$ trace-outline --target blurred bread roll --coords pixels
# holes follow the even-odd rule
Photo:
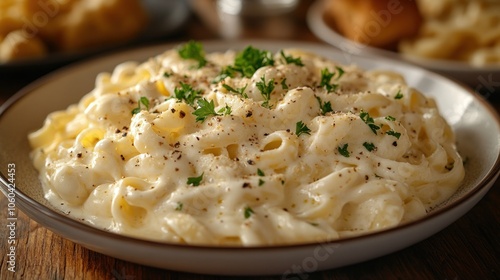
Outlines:
[[[404,38],[413,36],[417,33],[422,22],[422,18],[416,3],[411,0],[326,0],[324,18],[347,38],[360,43],[377,47],[390,48],[394,48],[399,41]]]
[[[120,43],[131,39],[139,33],[145,25],[147,18],[140,0],[26,0],[26,8],[30,14],[35,14],[52,10],[55,15],[51,21],[45,26],[40,28],[40,36],[44,38],[50,46],[57,50],[69,51],[72,50],[79,50]],[[59,1],[62,4],[57,8],[56,6]],[[40,4],[45,2],[45,6]],[[57,13],[53,11],[57,9]]]
[[[20,4],[16,4],[16,0],[0,0],[0,38],[6,38],[7,34],[15,30],[21,29],[23,24],[20,18],[25,15]]]
[[[45,49],[53,52],[68,51],[79,51],[122,43],[130,40],[138,36],[148,23],[148,17],[141,0],[1,0],[0,7],[0,49],[11,50],[3,53],[20,54],[9,56],[1,56],[0,60],[10,60],[23,58],[21,54],[26,53],[26,58],[31,57],[26,51],[40,42],[44,45]],[[5,39],[11,32],[15,32],[17,45],[1,46],[8,43]],[[16,46],[25,48],[22,50],[11,49]],[[23,36],[22,41],[18,36]]]
[[[3,60],[7,61],[8,60],[20,59],[31,58],[37,58],[42,57],[47,54],[47,50],[45,45],[39,38],[35,37],[27,37],[23,35],[21,30],[18,30],[11,32],[2,40],[0,40],[0,61]]]

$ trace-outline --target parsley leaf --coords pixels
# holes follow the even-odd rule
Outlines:
[[[181,87],[176,87],[174,90],[174,94],[176,99],[180,100],[184,100],[185,102],[191,106],[193,106],[196,99],[198,99],[201,95],[201,90],[197,90],[193,89],[191,85],[180,82]]]
[[[147,109],[145,110],[149,110],[149,101],[146,96],[145,98],[144,95],[142,98],[141,96],[138,102],[138,106],[131,111],[132,115],[139,113],[142,109],[141,107],[141,103]]]
[[[183,207],[183,203],[182,202],[178,202],[177,204],[177,208],[176,206],[175,211],[182,211]]]
[[[401,90],[398,90],[397,94],[394,96],[394,99],[402,99],[403,97],[403,93],[402,95]]]
[[[311,130],[301,121],[300,121],[296,123],[296,135],[299,136],[302,134],[306,134],[310,135]]]
[[[231,106],[230,108],[226,103],[225,107],[222,108],[217,111],[218,114],[226,115],[230,115],[232,112]]]
[[[236,56],[233,69],[238,72],[239,72],[245,77],[249,78],[260,68],[266,66],[270,66],[274,65],[274,61],[270,52],[264,50],[260,50],[251,46],[248,46],[241,52]]]
[[[329,112],[333,112],[333,110],[331,106],[331,102],[330,101],[326,102],[323,103],[323,102],[320,97],[316,96],[317,101],[318,100],[321,112],[321,115],[325,115]]]
[[[254,212],[252,208],[248,206],[244,208],[244,218],[246,219],[250,218],[251,215],[255,213]]]
[[[189,41],[189,42],[181,46],[178,50],[179,55],[184,59],[192,59],[197,61],[198,63],[198,68],[201,68],[206,65],[207,61],[205,58],[205,52],[204,52],[202,44],[199,42],[193,41]]]
[[[345,71],[343,70],[344,69],[338,66],[335,66],[336,70],[338,74],[337,75],[336,80],[338,80],[344,75]]]
[[[394,130],[390,130],[385,133],[388,135],[390,135],[396,137],[398,139],[400,138],[401,134],[402,133],[396,132]]]
[[[298,66],[304,66],[304,64],[302,62],[300,57],[294,58],[295,57],[285,55],[283,50],[281,50],[280,53],[282,58],[285,60],[286,64],[294,64]]]
[[[376,147],[373,143],[369,142],[364,142],[363,145],[367,150],[371,152],[372,151],[376,149]]]
[[[197,99],[198,107],[193,113],[196,117],[196,122],[203,122],[208,116],[212,115],[217,116],[218,114],[219,113],[215,112],[215,107],[213,99],[209,101],[204,98],[202,99]]]
[[[257,170],[257,175],[263,177],[261,176],[265,176],[264,172],[259,168]],[[263,179],[259,178],[258,186],[262,186],[265,182]]]
[[[320,87],[325,87],[325,89],[329,92],[335,91],[338,87],[340,85],[332,83],[330,83],[332,78],[334,78],[335,74],[337,74],[337,76],[334,80],[339,80],[345,72],[344,71],[341,67],[335,66],[336,70],[335,72],[331,72],[326,68],[325,68],[321,70],[321,74]]]
[[[265,78],[264,76],[261,77],[261,81],[257,82],[256,85],[264,99],[264,103],[261,105],[266,108],[270,108],[269,102],[271,97],[271,93],[273,92],[274,88],[274,79],[272,79],[266,83]]]
[[[392,116],[389,115],[385,117],[385,119],[391,121],[395,121],[396,119]]]
[[[288,90],[289,88],[287,84],[286,83],[286,78],[284,78],[281,82],[282,89],[284,90]]]
[[[340,145],[337,149],[340,154],[345,157],[349,157],[350,155],[349,151],[348,150],[348,144],[345,144],[341,147]]]
[[[188,177],[187,182],[188,185],[197,186],[199,186],[202,180],[203,180],[203,176],[204,174],[203,172],[200,176],[196,177]]]
[[[381,129],[380,128],[380,126],[374,124],[374,120],[367,112],[361,111],[360,116],[360,117],[370,128],[374,134],[377,134],[377,130]]]
[[[236,89],[226,84],[222,84],[223,87],[230,92],[232,92],[240,95],[245,98],[248,98],[248,95],[244,92],[248,85],[243,86],[245,87],[238,88]]]
[[[257,174],[260,176],[265,176],[265,174],[259,167],[257,170]]]
[[[237,72],[232,66],[228,66],[224,68],[223,68],[219,74],[212,82],[213,83],[217,83],[223,80],[227,77],[234,77],[236,72]]]

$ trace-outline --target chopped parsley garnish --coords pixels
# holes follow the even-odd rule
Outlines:
[[[145,110],[149,110],[149,100],[145,97],[143,96],[142,98],[141,96],[138,102],[138,106],[131,111],[132,115],[139,113],[142,110],[141,105],[142,104],[147,109]]]
[[[390,130],[385,133],[388,135],[390,135],[396,137],[398,139],[400,138],[401,134],[402,133],[396,132],[394,130]]]
[[[329,92],[335,91],[338,87],[339,85],[334,83],[330,83],[332,79],[336,74],[335,80],[339,80],[344,73],[343,69],[337,66],[336,65],[336,70],[335,72],[331,72],[326,68],[325,67],[322,71],[321,69],[321,74],[320,87],[323,87]]]
[[[257,170],[257,175],[260,176],[265,176],[265,174],[259,167]]]
[[[261,176],[265,176],[264,172],[260,169],[257,169],[257,175],[263,177]],[[259,181],[258,186],[262,186],[265,182],[263,179],[259,178]]]
[[[348,144],[345,144],[341,147],[340,145],[337,149],[340,154],[345,157],[349,157],[350,155],[349,151],[348,150]]]
[[[205,52],[204,52],[202,44],[199,42],[193,41],[189,41],[189,42],[181,46],[178,50],[179,56],[185,59],[192,59],[197,61],[198,63],[198,68],[200,68],[206,65],[207,61],[205,58]]]
[[[311,130],[301,121],[300,121],[296,123],[296,135],[299,136],[302,134],[306,134],[310,135]]]
[[[394,96],[394,99],[399,99],[403,98],[403,93],[402,95],[401,90],[398,90],[397,94]]]
[[[360,117],[370,128],[372,130],[374,134],[377,134],[377,130],[381,129],[379,128],[381,127],[374,124],[374,120],[367,112],[361,111],[360,116]]]
[[[187,182],[188,185],[197,186],[199,186],[202,180],[203,180],[203,176],[204,174],[203,172],[200,176],[196,177],[188,177]]]
[[[331,106],[331,102],[330,101],[326,102],[323,102],[320,97],[316,96],[317,101],[318,100],[321,112],[321,115],[325,115],[329,112],[333,112],[333,110]]]
[[[386,116],[385,119],[391,121],[395,121],[396,119],[392,116],[388,115],[390,116]]]
[[[234,77],[236,72],[237,72],[232,66],[228,66],[224,68],[223,68],[219,74],[212,82],[213,83],[217,83],[223,80],[228,77]]]
[[[289,89],[288,85],[286,83],[286,78],[284,78],[281,82],[282,89],[287,90]]]
[[[173,74],[173,72],[164,72],[163,76],[166,78],[171,77]]]
[[[376,147],[373,143],[369,142],[364,142],[363,145],[367,150],[371,152],[372,151],[376,149]]]
[[[283,50],[281,50],[280,53],[282,58],[285,60],[286,64],[294,64],[298,66],[304,66],[304,64],[302,62],[300,57],[295,58],[291,56],[288,56],[284,54]]]
[[[226,115],[230,115],[232,111],[231,107],[229,107],[226,103],[225,107],[222,108],[217,111],[218,114]]]
[[[241,73],[245,77],[249,78],[260,68],[266,66],[274,66],[274,61],[270,52],[268,51],[258,49],[251,46],[248,46],[241,52],[236,56],[233,68],[233,70]]]
[[[251,215],[255,213],[254,212],[252,208],[248,206],[244,208],[244,218],[246,219],[250,218]]]
[[[236,94],[240,95],[245,98],[248,98],[248,95],[244,92],[248,85],[243,86],[245,87],[238,88],[236,89],[226,84],[222,84],[223,87],[230,92],[236,93]]]
[[[201,90],[197,90],[193,89],[191,85],[181,82],[180,83],[181,87],[176,87],[174,90],[174,94],[176,99],[180,100],[184,100],[185,102],[191,106],[194,106],[194,103],[196,99],[198,99],[201,95]]]
[[[219,115],[216,111],[215,113],[215,107],[213,99],[209,101],[203,98],[204,99],[198,99],[197,101],[198,107],[193,113],[196,117],[196,122],[203,122],[208,116],[212,115],[216,116]]]
[[[264,99],[262,106],[266,108],[270,108],[269,102],[271,97],[271,93],[273,92],[274,88],[274,79],[272,79],[266,83],[265,78],[266,77],[262,76],[260,81],[256,83],[256,85]]]
[[[344,69],[338,66],[334,67],[336,68],[338,74],[337,75],[336,80],[338,80],[344,75],[345,71],[343,70]]]
[[[178,206],[174,209],[177,211],[182,211],[183,207],[183,203],[182,202],[178,202],[177,205]]]

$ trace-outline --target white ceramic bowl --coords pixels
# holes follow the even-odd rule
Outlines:
[[[310,8],[307,14],[307,22],[310,29],[317,37],[329,44],[343,51],[346,57],[362,55],[407,62],[424,68],[446,76],[469,86],[475,91],[484,93],[489,91],[490,93],[500,90],[500,64],[489,65],[482,67],[476,67],[464,62],[444,60],[435,60],[426,58],[403,55],[397,52],[387,50],[366,45],[348,39],[334,29],[325,21],[324,12],[325,0],[317,0]]]
[[[7,195],[8,176],[5,172],[9,163],[16,164],[16,206],[35,221],[59,235],[92,250],[117,258],[137,263],[166,269],[208,274],[231,275],[262,275],[291,273],[293,267],[301,267],[302,271],[324,270],[364,261],[402,249],[426,238],[446,227],[470,210],[485,194],[498,177],[500,170],[500,124],[498,114],[476,94],[449,80],[420,68],[388,60],[364,58],[352,56],[348,59],[364,68],[387,68],[403,73],[409,84],[435,98],[443,115],[455,130],[460,152],[467,157],[466,177],[458,192],[445,203],[420,220],[380,232],[323,243],[314,243],[288,246],[254,247],[249,248],[182,245],[141,240],[100,230],[71,219],[52,208],[44,198],[38,175],[29,158],[30,149],[26,135],[41,126],[47,114],[53,111],[64,109],[69,105],[76,102],[85,94],[93,88],[95,77],[99,72],[110,71],[119,63],[130,60],[143,61],[170,48],[175,45],[158,45],[101,57],[65,68],[47,76],[24,89],[0,107],[0,173],[1,190]],[[288,47],[303,48],[346,64],[345,55],[329,46],[294,42],[264,41],[238,42],[214,42],[203,42],[207,52],[243,48],[251,44],[256,47],[275,51]]]

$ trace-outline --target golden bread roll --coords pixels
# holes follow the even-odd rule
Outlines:
[[[11,32],[1,41],[0,46],[0,61],[8,61],[20,59],[35,58],[43,57],[47,54],[47,50],[45,44],[37,37],[31,37],[25,36],[21,30],[18,30]]]
[[[27,57],[38,56],[42,53],[65,51],[79,51],[122,43],[137,37],[146,26],[148,21],[148,16],[141,0],[0,0],[0,48],[2,52],[0,61],[5,61],[23,58],[23,54]]]
[[[20,20],[24,15],[23,11],[21,6],[15,4],[14,0],[0,0],[0,38],[3,38],[7,36],[7,34],[15,30],[21,29],[23,24],[22,20]]]
[[[325,18],[330,24],[334,25],[336,29],[348,39],[364,44],[378,47],[393,48],[402,38],[411,37],[417,33],[422,22],[422,18],[416,3],[411,0],[327,0],[325,8]]]
[[[57,50],[69,51],[100,47],[107,45],[117,44],[131,39],[138,35],[140,31],[144,28],[147,22],[147,16],[140,0],[67,0],[58,9],[50,23],[45,26],[40,28],[40,36],[53,48]],[[29,3],[25,6],[32,14],[56,10],[57,4],[51,4],[57,0],[24,0]],[[45,7],[39,3],[46,3]]]

